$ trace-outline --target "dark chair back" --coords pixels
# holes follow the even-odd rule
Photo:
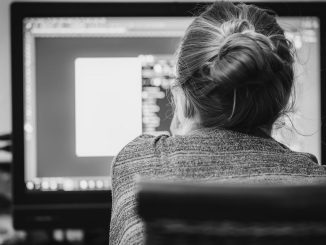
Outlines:
[[[144,220],[146,228],[146,245],[167,244],[326,244],[326,185],[306,185],[302,186],[280,185],[236,185],[175,183],[150,181],[140,181],[137,196],[137,206],[139,214]]]

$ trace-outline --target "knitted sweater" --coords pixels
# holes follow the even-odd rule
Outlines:
[[[136,211],[135,190],[136,186],[135,179],[139,176],[150,178],[160,178],[166,180],[181,180],[203,182],[214,182],[219,183],[223,182],[292,183],[314,183],[326,180],[326,172],[325,168],[317,164],[316,158],[310,154],[294,152],[268,136],[257,136],[226,130],[214,129],[203,129],[197,131],[193,134],[185,136],[170,136],[162,135],[157,137],[146,135],[139,136],[122,149],[115,159],[112,166],[112,212],[110,230],[110,245],[117,245],[144,244],[144,226]]]

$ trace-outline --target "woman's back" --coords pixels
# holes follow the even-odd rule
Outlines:
[[[291,94],[294,82],[294,54],[293,45],[285,36],[272,11],[261,9],[253,5],[237,4],[227,1],[220,1],[211,5],[192,21],[181,42],[177,57],[176,78],[171,87],[174,105],[174,114],[171,126],[172,137],[166,136],[141,136],[130,143],[120,152],[113,163],[112,180],[113,205],[110,235],[111,244],[141,244],[145,241],[143,225],[136,213],[135,189],[137,176],[159,179],[178,181],[205,182],[268,183],[275,184],[284,183],[299,184],[324,181],[326,176],[325,170],[316,163],[316,158],[309,154],[293,152],[270,137],[274,124],[291,110]]]
[[[311,154],[293,152],[270,137],[259,131],[252,135],[241,133],[235,131],[218,129],[200,129],[187,136],[178,136],[170,137],[165,135],[157,137],[146,135],[138,137],[124,148],[117,157],[113,166],[113,206],[110,236],[111,244],[142,244],[144,232],[142,223],[135,211],[136,204],[135,197],[135,183],[137,176],[175,181],[209,182],[220,183],[230,182],[239,183],[265,183],[278,184],[285,183],[298,184],[313,183],[325,181],[326,175],[325,169],[317,164],[315,158]]]

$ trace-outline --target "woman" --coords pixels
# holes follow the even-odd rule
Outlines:
[[[320,181],[326,177],[326,171],[317,164],[316,158],[310,154],[294,152],[276,141],[270,135],[273,124],[286,111],[293,84],[293,53],[291,44],[285,37],[282,29],[277,23],[273,13],[251,5],[240,4],[236,5],[228,2],[217,2],[210,6],[198,17],[190,25],[183,39],[178,53],[177,78],[172,88],[175,110],[171,130],[174,135],[170,137],[165,135],[155,137],[147,135],[142,135],[131,142],[119,153],[114,162],[112,170],[113,204],[110,237],[111,244],[142,244],[144,240],[143,225],[135,210],[135,177],[139,175],[154,178],[208,182],[223,182],[227,181],[240,182],[301,183],[308,183]]]

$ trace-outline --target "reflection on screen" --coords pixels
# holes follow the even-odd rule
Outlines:
[[[123,146],[141,133],[160,134],[168,133],[172,116],[172,110],[167,96],[169,87],[174,80],[175,52],[186,29],[192,19],[179,17],[149,18],[97,18],[26,18],[24,24],[25,80],[25,179],[27,189],[39,191],[74,190],[103,190],[110,188],[110,163]],[[297,50],[296,75],[296,107],[293,113],[279,121],[277,125],[286,125],[279,129],[275,127],[273,137],[295,150],[314,153],[320,160],[320,122],[319,31],[319,19],[308,17],[281,18],[280,23],[286,30],[286,35],[292,40]]]

